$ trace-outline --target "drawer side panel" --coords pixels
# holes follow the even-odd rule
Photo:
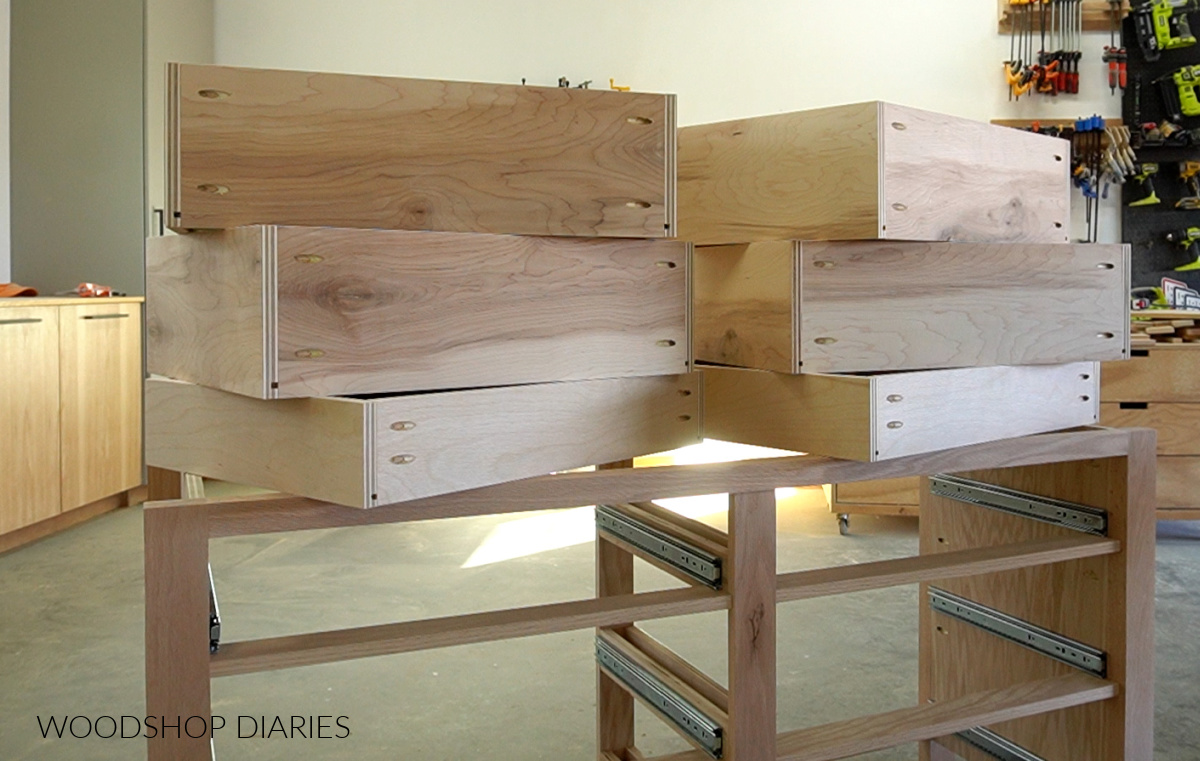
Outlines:
[[[595,380],[409,396],[375,401],[374,453],[378,505],[480,487],[563,470],[626,459],[698,443],[702,438],[700,414],[701,386],[699,373],[679,376]]]
[[[880,375],[874,378],[877,411],[875,459],[885,459],[1094,424],[1099,419],[1099,372],[1097,362],[1039,366],[974,368]]]
[[[896,242],[801,243],[800,348],[803,372],[870,372],[1001,365],[1055,364],[1078,361],[1120,360],[1128,356],[1129,319],[1127,290],[1128,246],[1118,245],[1042,245]]]
[[[280,396],[311,396],[480,387],[583,379],[684,373],[688,370],[687,299],[687,243],[673,241],[569,239],[542,237],[423,232],[281,227],[278,245],[278,360]]]
[[[577,236],[664,237],[670,233],[671,133],[674,105],[669,96],[593,89],[537,87],[213,66],[173,64],[171,155],[169,186],[176,189],[171,227],[177,230],[232,227],[260,223],[322,226]]]

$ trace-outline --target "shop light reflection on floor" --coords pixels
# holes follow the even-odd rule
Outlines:
[[[461,568],[474,568],[589,542],[595,538],[594,505],[538,513],[531,516],[510,520],[496,526],[463,564]],[[636,466],[641,467],[699,464],[784,456],[796,453],[707,439],[700,444],[669,452],[637,459]],[[704,496],[657,500],[658,504],[688,517],[700,520],[724,513],[727,508],[727,494],[713,494]],[[783,488],[776,491],[777,500],[795,495],[797,489]]]

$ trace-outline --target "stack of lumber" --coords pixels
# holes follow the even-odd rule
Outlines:
[[[680,236],[694,242],[694,310],[696,357],[705,367],[705,427],[709,437],[861,460],[877,460],[1094,423],[1098,420],[1098,361],[1129,358],[1128,284],[1129,254],[1125,245],[1069,245],[1069,146],[1065,141],[888,104],[877,102],[683,128],[680,132]]]
[[[150,238],[147,247],[148,337],[147,462],[153,466],[269,488],[356,507],[372,507],[672,449],[700,440],[700,378],[691,369],[688,311],[689,245],[668,239],[675,231],[675,101],[671,95],[481,84],[175,64],[170,67],[168,120],[169,224],[178,235]]]
[[[1184,310],[1152,310],[1133,313],[1131,328],[1131,347],[1135,349],[1153,348],[1158,344],[1179,344],[1200,342],[1200,312]]]

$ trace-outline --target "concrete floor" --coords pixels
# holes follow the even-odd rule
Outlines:
[[[594,679],[591,632],[572,633],[216,680],[213,712],[230,718],[230,725],[216,743],[219,759],[393,759],[399,754],[420,759],[594,759]],[[573,599],[591,595],[594,565],[587,511],[556,512],[216,540],[211,549],[227,639],[232,640]],[[37,716],[143,714],[141,513],[126,509],[0,557],[0,759],[106,760],[142,758],[144,740],[42,739]],[[780,606],[779,617],[779,727],[787,730],[910,705],[915,700],[917,592],[914,586]],[[1157,634],[1157,760],[1194,761],[1200,754],[1200,691],[1196,685],[1200,642],[1200,524],[1161,524],[1159,530]],[[915,520],[855,517],[851,537],[840,537],[818,490],[803,490],[780,505],[779,570],[785,571],[914,554],[917,544]],[[646,628],[713,675],[725,671],[723,613],[647,623]],[[348,716],[348,739],[236,739],[234,716],[321,715]],[[658,721],[642,713],[638,718],[639,744],[649,755],[685,749],[686,744]],[[674,586],[672,578],[639,565],[639,589]],[[915,745],[864,756],[875,761],[916,759]]]

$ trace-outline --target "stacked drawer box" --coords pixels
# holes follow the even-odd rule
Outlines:
[[[680,133],[680,235],[695,242],[694,297],[696,360],[706,363],[705,430],[710,437],[861,460],[882,459],[1095,423],[1099,413],[1099,361],[1128,358],[1128,250],[1122,246],[1069,245],[1064,225],[1070,214],[1066,142],[879,102],[685,128]]]
[[[1161,344],[1151,349],[1134,350],[1132,361],[1106,365],[1102,387],[1101,423],[1118,427],[1149,427],[1157,430],[1157,494],[1159,519],[1200,519],[1200,375],[1200,348],[1187,344]]]
[[[646,454],[696,442],[700,437],[700,377],[690,373],[688,244],[665,239],[674,228],[674,100],[669,96],[174,65],[170,70],[169,215],[181,235],[150,239],[147,246],[148,364],[153,377],[147,387],[147,457],[150,465],[267,487],[352,506],[369,507]]]

